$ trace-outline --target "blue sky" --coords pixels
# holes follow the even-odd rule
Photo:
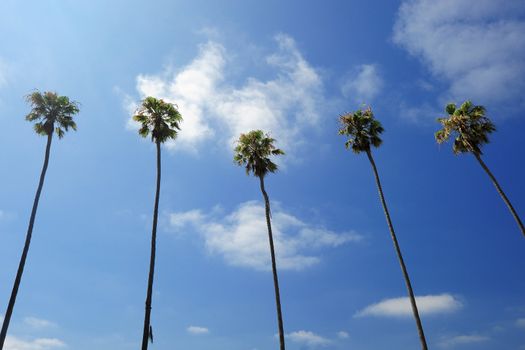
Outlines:
[[[4,311],[15,274],[46,144],[23,118],[29,110],[23,96],[35,89],[56,91],[81,103],[77,132],[55,141],[26,268],[9,332],[7,350],[105,349],[136,349],[141,339],[155,179],[155,149],[151,142],[139,138],[129,116],[142,98],[150,94],[177,103],[184,118],[178,139],[164,147],[157,264],[152,316],[155,341],[151,349],[264,350],[278,347],[274,299],[261,196],[256,180],[232,163],[232,148],[237,134],[257,127],[267,130],[287,153],[279,162],[281,170],[267,179],[267,189],[272,200],[287,347],[291,349],[416,349],[419,345],[402,280],[367,158],[344,150],[344,139],[337,135],[337,115],[369,103],[385,128],[382,147],[374,151],[395,226],[417,296],[431,349],[525,349],[525,240],[483,170],[471,155],[453,156],[450,144],[438,146],[433,139],[445,103],[469,99],[484,106],[498,127],[483,155],[520,214],[525,215],[524,150],[521,140],[525,108],[525,5],[523,1],[456,0],[358,1],[191,1],[3,1],[0,5],[0,120],[3,124],[0,183],[0,315]]]

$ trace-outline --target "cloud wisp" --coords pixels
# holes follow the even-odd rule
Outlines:
[[[179,231],[190,225],[201,235],[209,252],[222,256],[229,265],[251,268],[257,270],[267,271],[271,270],[264,206],[255,201],[249,201],[242,204],[233,212],[225,216],[220,216],[214,213],[205,214],[199,210],[194,210],[178,213],[172,213],[169,218],[172,229]],[[319,263],[321,259],[314,252],[326,247],[337,247],[349,242],[356,242],[363,238],[355,232],[336,233],[325,228],[313,226],[290,214],[281,209],[280,205],[273,203],[272,221],[276,253],[279,268],[283,270],[301,270]]]
[[[31,327],[37,329],[48,328],[52,328],[57,327],[57,324],[53,322],[48,320],[35,317],[27,317],[25,318],[24,319],[24,323],[25,323]]]
[[[468,334],[466,335],[459,335],[444,339],[438,344],[442,348],[454,348],[458,347],[462,345],[477,344],[486,342],[490,340],[490,337],[474,334]]]
[[[195,326],[190,326],[186,329],[189,334],[194,335],[204,335],[209,334],[209,329],[205,327]]]
[[[396,298],[386,299],[374,304],[368,306],[355,314],[355,317],[375,316],[376,317],[412,317],[412,311],[409,298],[407,297],[402,297],[400,298]],[[429,295],[416,297],[416,301],[420,315],[427,315],[452,313],[462,308],[463,304],[456,298],[449,294],[441,294],[439,295]]]
[[[301,330],[287,334],[286,335],[287,338],[294,342],[311,348],[320,347],[324,347],[332,344],[332,341],[329,339],[321,336],[311,331]]]
[[[371,104],[375,98],[382,90],[384,83],[382,78],[379,73],[377,65],[373,64],[364,64],[357,67],[354,73],[349,76],[343,84],[341,90],[343,96],[349,98],[357,104]]]
[[[63,341],[56,338],[39,338],[32,340],[25,340],[15,337],[11,336],[7,336],[5,344],[5,350],[51,350],[60,349],[66,347],[66,345]]]

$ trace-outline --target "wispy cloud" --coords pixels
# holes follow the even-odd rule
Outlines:
[[[310,331],[301,330],[287,334],[286,333],[286,337],[292,341],[310,347],[321,347],[330,345],[332,342],[331,340],[314,333]]]
[[[28,325],[34,328],[40,329],[43,328],[57,327],[57,324],[48,320],[34,317],[26,317],[25,319],[24,317],[24,322]]]
[[[66,344],[62,340],[55,338],[39,338],[32,340],[25,340],[15,337],[11,336],[7,336],[5,344],[5,350],[51,350],[58,349],[66,347]]]
[[[516,327],[523,328],[525,329],[525,318],[520,318],[515,321],[515,323]]]
[[[342,94],[346,97],[351,99],[355,104],[371,104],[376,96],[379,94],[383,87],[384,83],[379,73],[377,65],[371,64],[364,64],[356,67],[355,71],[347,77],[341,88]]]
[[[349,333],[345,331],[340,331],[337,333],[337,337],[340,339],[345,339],[349,338]]]
[[[482,343],[489,341],[490,337],[479,335],[473,334],[468,335],[459,335],[448,338],[442,340],[438,345],[443,348],[454,348],[463,345],[475,344]]]
[[[204,335],[209,333],[209,329],[205,327],[194,326],[190,326],[186,328],[187,332],[193,335]]]
[[[170,214],[170,225],[176,230],[180,230],[189,224],[193,225],[198,233],[204,238],[206,246],[210,252],[223,256],[227,263],[234,266],[248,267],[258,270],[270,270],[270,262],[264,206],[254,201],[250,201],[241,204],[236,210],[225,216],[220,216],[215,213],[205,214],[198,210]],[[311,225],[292,215],[283,211],[278,203],[273,203],[272,220],[276,253],[280,269],[287,270],[300,270],[319,263],[320,257],[312,254],[311,252],[325,247],[337,247],[345,243],[358,241],[363,238],[355,232],[336,233],[325,228]]]
[[[449,83],[449,90],[443,99],[459,100],[469,98],[484,104],[508,101],[525,102],[521,92],[525,86],[525,35],[525,22],[521,16],[525,11],[518,1],[466,0],[405,0],[399,10],[393,36],[394,41],[414,56],[419,58],[435,76]]]
[[[177,142],[166,145],[170,149],[197,152],[206,141],[215,140],[227,147],[232,147],[234,141],[240,133],[256,129],[262,129],[270,133],[279,141],[279,145],[290,153],[297,145],[300,133],[303,129],[316,124],[319,120],[318,106],[322,97],[322,79],[316,71],[305,59],[292,38],[284,33],[274,37],[277,44],[277,50],[266,57],[267,66],[274,71],[276,78],[265,80],[248,77],[242,85],[236,86],[229,81],[225,71],[230,60],[226,48],[218,42],[210,41],[200,46],[200,51],[197,57],[186,66],[179,70],[169,66],[164,72],[156,75],[142,74],[137,77],[137,89],[141,98],[151,95],[177,104],[184,118]],[[127,101],[129,105],[136,106],[137,101]]]
[[[370,305],[354,315],[357,317],[369,316],[388,317],[409,317],[412,315],[412,311],[410,301],[408,297],[386,299],[378,303]],[[443,294],[439,295],[429,295],[416,297],[416,301],[419,313],[423,315],[450,313],[454,312],[462,308],[462,303],[456,298],[449,294]]]
[[[7,84],[7,77],[8,67],[5,61],[0,57],[0,88],[2,88],[6,86]]]

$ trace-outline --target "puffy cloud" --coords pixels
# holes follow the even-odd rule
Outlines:
[[[482,343],[491,339],[487,336],[477,335],[459,335],[455,336],[442,340],[438,345],[443,348],[452,348],[463,345]]]
[[[291,341],[311,347],[317,347],[326,346],[331,344],[331,340],[328,339],[309,331],[300,330],[300,331],[293,332],[286,335]]]
[[[209,329],[205,327],[194,326],[190,326],[186,328],[187,332],[193,335],[202,335],[207,334],[209,333]]]
[[[54,338],[39,338],[29,341],[18,338],[11,336],[7,336],[5,344],[5,350],[50,350],[62,348],[66,346],[64,342],[58,339]]]
[[[383,86],[383,80],[379,74],[377,66],[373,64],[364,64],[357,67],[355,72],[347,78],[342,87],[342,92],[344,96],[351,99],[358,104],[370,104],[373,100],[380,92]]]
[[[378,303],[370,305],[360,311],[355,315],[356,317],[369,316],[406,317],[412,316],[412,311],[409,298],[407,297],[386,299]],[[462,307],[462,303],[455,297],[449,294],[443,294],[439,295],[432,295],[416,297],[416,301],[420,315],[426,315],[446,313],[450,313],[458,310]]]
[[[235,266],[249,267],[257,270],[270,270],[271,268],[264,206],[254,201],[250,201],[241,204],[236,210],[224,217],[216,217],[219,215],[212,213],[207,215],[197,210],[180,213],[174,213],[170,215],[170,222],[173,228],[180,230],[190,223],[201,234],[209,251],[222,256],[228,264]],[[347,232],[338,234],[322,227],[315,227],[282,210],[279,205],[273,204],[274,208],[272,212],[272,225],[274,237],[276,254],[280,270],[300,270],[319,263],[320,258],[309,252],[325,247],[337,247],[350,241],[359,241],[362,237],[354,232]]]
[[[523,102],[522,90],[525,86],[525,35],[525,21],[519,16],[525,12],[525,8],[517,1],[467,0],[406,0],[401,5],[394,28],[393,40],[412,55],[419,58],[430,70],[434,75],[450,83],[449,92],[445,98],[458,100],[470,98],[483,104],[517,100]]]
[[[266,63],[275,73],[275,78],[267,80],[249,78],[239,87],[229,84],[225,75],[225,68],[229,61],[226,49],[219,43],[212,41],[200,46],[200,52],[192,62],[177,72],[171,66],[159,75],[148,75],[142,74],[137,77],[137,89],[141,98],[151,95],[177,104],[184,119],[176,143],[167,143],[170,149],[197,152],[200,146],[207,140],[216,140],[230,148],[240,133],[256,129],[262,129],[270,133],[288,153],[297,146],[300,132],[304,129],[317,123],[319,119],[317,109],[321,97],[322,81],[317,72],[304,58],[291,37],[282,34],[275,37],[278,48],[276,52],[266,57]],[[132,110],[138,103],[131,100],[126,103]]]

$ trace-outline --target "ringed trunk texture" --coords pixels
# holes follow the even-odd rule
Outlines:
[[[407,269],[405,265],[396,235],[393,226],[387,206],[380,181],[376,165],[370,150],[366,152],[372,166],[380,198],[384,211],[391,236],[403,275],[408,293],[413,313],[417,327],[422,349],[427,350],[428,349],[421,320],[419,314],[414,294]]]
[[[49,133],[47,139],[44,162],[40,177],[39,183],[34,200],[25,241],[25,243],[16,276],[7,309],[6,310],[0,334],[0,350],[3,349],[10,321],[16,300],[17,295],[24,269],[32,236],[33,229],[41,193],[44,183],[46,173],[49,161],[49,159],[53,133]]]
[[[268,195],[265,190],[264,181],[263,177],[259,177],[261,191],[263,195],[265,203],[265,210],[269,241],[271,256],[272,267],[275,295],[277,314],[279,334],[280,350],[285,350],[285,346],[284,331],[282,315],[281,307],[280,294],[276,262],[274,247],[273,237],[271,223],[271,215],[270,204]]]
[[[153,287],[156,249],[156,236],[158,216],[158,210],[160,193],[161,173],[161,153],[160,142],[156,141],[157,161],[157,176],[156,191],[154,207],[152,230],[150,262],[148,282],[146,302],[145,303],[145,313],[143,333],[142,344],[142,350],[147,350],[148,348],[150,338],[154,339],[151,333],[150,320],[152,300],[152,291]]]
[[[517,213],[509,200],[502,189],[495,177],[484,162],[481,157],[479,153],[474,153],[474,155],[482,167],[486,172],[490,178],[496,189],[499,194],[507,206],[513,216],[519,227],[523,236],[525,237],[525,227]]]

